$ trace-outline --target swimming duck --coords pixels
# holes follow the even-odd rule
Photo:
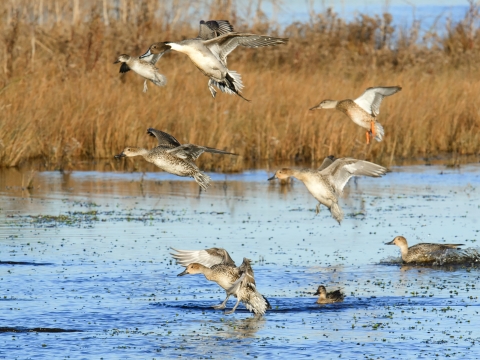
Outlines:
[[[147,161],[154,164],[162,170],[172,174],[184,177],[192,177],[204,191],[208,188],[211,178],[207,175],[202,173],[195,164],[194,161],[204,152],[233,155],[238,155],[233,153],[213,148],[190,144],[181,145],[173,136],[162,131],[150,128],[146,131],[150,136],[158,138],[158,146],[150,150],[137,147],[126,147],[123,152],[115,156],[115,158],[142,156]]]
[[[289,38],[281,38],[244,33],[229,32],[207,40],[201,38],[189,39],[178,42],[160,42],[152,44],[147,52],[139,58],[147,57],[163,52],[167,49],[169,49],[186,54],[195,65],[203,74],[209,78],[208,87],[213,97],[216,97],[216,90],[212,87],[215,85],[223,92],[230,94],[235,94],[247,101],[240,93],[243,86],[240,74],[227,68],[227,56],[239,45],[251,48],[280,45],[287,42]]]
[[[253,269],[251,267],[249,259],[244,258],[241,265],[237,267],[226,250],[219,248],[212,248],[204,250],[179,250],[171,248],[176,252],[171,254],[177,261],[177,263],[185,267],[184,271],[177,276],[183,276],[189,274],[203,274],[207,280],[215,282],[226,291],[227,296],[221,304],[212,307],[216,309],[224,309],[229,298],[232,295],[238,299],[233,309],[224,313],[226,314],[233,314],[241,301],[247,309],[257,315],[264,315],[267,309],[271,308],[270,304],[266,298],[257,291],[255,282]]]
[[[446,251],[454,249],[459,250],[461,249],[459,247],[465,244],[446,244],[424,243],[417,244],[413,246],[409,247],[406,238],[402,236],[396,236],[392,241],[385,244],[386,245],[396,245],[400,247],[402,259],[404,263],[417,262],[433,262],[437,260],[439,256],[443,255]]]
[[[166,77],[158,72],[158,68],[156,68],[155,64],[160,58],[168,49],[164,51],[159,53],[143,59],[141,59],[138,57],[134,57],[124,54],[120,55],[114,63],[122,62],[119,73],[125,73],[131,70],[145,78],[143,90],[144,93],[148,91],[147,81],[150,80],[154,84],[158,86],[165,86],[167,82]]]
[[[392,86],[390,87],[373,87],[367,88],[361,96],[354,100],[347,99],[339,101],[331,100],[324,100],[319,104],[309,109],[311,110],[320,109],[337,109],[344,113],[354,122],[358,125],[367,129],[366,136],[367,144],[370,144],[370,137],[375,137],[375,140],[379,142],[382,141],[384,134],[384,130],[381,124],[376,121],[376,117],[378,116],[381,103],[384,97],[392,95],[403,89],[399,86]]]
[[[387,169],[379,165],[366,161],[349,158],[344,158],[333,160],[329,157],[323,161],[333,162],[323,169],[323,165],[318,169],[305,169],[297,170],[286,168],[279,170],[268,180],[281,179],[285,179],[289,177],[294,177],[303,182],[309,191],[319,202],[316,208],[316,213],[320,212],[320,204],[325,205],[330,211],[333,217],[341,224],[343,217],[343,212],[338,203],[338,197],[342,194],[344,186],[352,176],[358,176],[381,177],[386,173]]]
[[[340,302],[343,302],[344,298],[344,294],[339,290],[331,291],[332,292],[327,292],[325,286],[321,285],[320,285],[314,295],[319,295],[319,298],[318,298],[316,303],[321,304]]]

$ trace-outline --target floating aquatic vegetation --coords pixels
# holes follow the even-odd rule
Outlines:
[[[78,227],[83,226],[91,227],[96,223],[100,222],[115,221],[142,222],[149,225],[153,225],[159,222],[181,222],[185,220],[185,211],[170,211],[150,209],[146,211],[142,209],[137,210],[119,211],[101,211],[97,210],[83,211],[67,211],[66,213],[58,215],[8,215],[7,218],[15,219],[8,224],[21,227],[26,225],[24,219],[26,218],[30,219],[30,223],[37,227],[46,227],[73,226]],[[226,212],[208,212],[208,214],[218,215],[222,215]]]
[[[54,328],[34,327],[36,328],[16,327],[0,327],[0,333],[10,332],[19,333],[33,332],[50,333],[76,332],[82,332],[82,330],[70,329]]]
[[[91,211],[83,212],[69,212],[57,216],[51,215],[47,215],[29,216],[32,218],[34,225],[46,226],[65,225],[69,226],[73,226],[78,225],[83,222],[91,222],[98,221],[97,213],[96,209]]]

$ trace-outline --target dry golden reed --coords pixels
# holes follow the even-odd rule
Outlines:
[[[462,22],[448,25],[441,33],[420,33],[417,26],[404,30],[393,27],[391,14],[375,17],[361,15],[348,24],[330,10],[312,15],[310,21],[282,27],[264,16],[253,1],[242,13],[229,1],[204,1],[184,12],[190,2],[176,1],[165,3],[151,0],[89,1],[46,0],[33,2],[17,0],[0,3],[2,45],[0,56],[0,166],[16,166],[30,159],[41,159],[46,163],[69,167],[79,159],[111,158],[127,145],[153,147],[156,142],[147,136],[146,129],[152,127],[171,133],[180,141],[220,148],[239,153],[240,157],[204,155],[198,161],[205,170],[237,171],[259,160],[299,160],[315,162],[330,154],[367,159],[388,166],[410,158],[478,154],[480,149],[480,112],[477,104],[480,91],[480,32],[474,25],[479,11],[473,4]],[[237,30],[291,37],[288,44],[272,48],[254,49],[239,48],[229,56],[229,67],[242,75],[245,86],[243,96],[253,100],[249,103],[237,97],[219,93],[214,101],[207,88],[207,80],[184,55],[172,52],[165,55],[157,65],[169,82],[164,89],[150,84],[147,94],[142,93],[143,79],[130,72],[122,76],[113,61],[122,53],[138,56],[154,41],[173,41],[196,36],[199,19],[229,19]],[[324,99],[356,98],[369,86],[401,85],[403,90],[383,102],[379,120],[385,128],[384,141],[366,146],[364,131],[339,112],[326,110],[311,112],[309,108]]]

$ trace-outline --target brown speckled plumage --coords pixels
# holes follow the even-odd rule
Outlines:
[[[332,215],[340,224],[343,218],[343,212],[338,203],[339,196],[341,195],[346,184],[352,176],[361,176],[378,177],[383,176],[386,172],[386,168],[370,162],[349,158],[336,159],[330,155],[322,164],[319,169],[305,169],[297,170],[286,168],[278,170],[273,177],[268,180],[279,179],[286,179],[290,177],[294,177],[302,181],[310,192],[319,202],[319,203],[328,207]],[[319,211],[319,205],[317,205],[317,214]]]
[[[207,152],[221,154],[238,155],[223,150],[191,144],[186,144],[182,145],[171,135],[156,129],[150,128],[146,132],[151,136],[156,137],[158,141],[158,146],[150,150],[134,147],[126,147],[122,153],[114,157],[126,157],[141,156],[147,161],[154,164],[162,170],[175,175],[185,177],[190,177],[194,178],[201,188],[205,190],[208,188],[210,180],[209,176],[202,173],[195,164],[194,162],[203,152]]]
[[[212,248],[203,250],[180,250],[172,249],[177,253],[172,253],[178,264],[186,267],[185,271],[178,275],[181,276],[188,274],[203,274],[207,280],[215,282],[226,291],[227,297],[222,303],[213,307],[216,309],[224,309],[231,294],[237,298],[237,302],[233,308],[224,314],[230,314],[235,311],[240,302],[244,303],[247,309],[253,312],[257,315],[262,315],[271,307],[267,299],[256,290],[256,285],[254,276],[254,272],[250,264],[250,259],[244,258],[241,266],[237,267],[226,250],[221,248]]]
[[[463,246],[463,244],[446,244],[426,243],[422,243],[414,245],[409,247],[406,239],[402,236],[397,236],[390,242],[385,245],[396,245],[400,247],[402,259],[404,263],[419,262],[433,262],[437,260],[449,250],[458,250],[460,246]]]
[[[380,105],[384,97],[392,95],[401,90],[401,87],[397,86],[393,86],[391,87],[371,87],[365,90],[365,91],[361,96],[354,100],[349,99],[337,101],[333,100],[324,100],[319,104],[311,108],[310,110],[321,109],[332,109],[334,108],[344,113],[354,122],[358,125],[368,130],[367,133],[367,144],[369,141],[370,136],[374,135],[377,141],[382,141],[384,134],[384,130],[380,123],[377,122],[376,119],[380,111]]]
[[[375,121],[375,117],[365,111],[352,100],[348,99],[337,102],[336,109],[344,113],[353,121],[358,125],[368,130],[370,129],[370,125],[371,121]]]

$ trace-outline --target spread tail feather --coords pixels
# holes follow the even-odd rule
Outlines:
[[[338,204],[337,202],[333,202],[332,206],[330,207],[330,211],[332,215],[338,222],[340,224],[343,219],[344,215],[342,210]]]
[[[193,176],[195,180],[204,191],[206,191],[210,184],[211,178],[207,175],[200,172],[196,172]]]
[[[229,94],[235,94],[247,101],[251,101],[241,96],[241,91],[244,87],[241,79],[241,75],[235,71],[229,70],[225,77],[224,81],[220,83],[214,80],[211,80],[211,84],[216,86],[223,92]]]
[[[375,136],[375,140],[379,142],[381,142],[383,139],[384,133],[384,129],[382,125],[380,123],[376,122],[375,125],[375,132],[376,132]]]
[[[164,86],[167,84],[167,80],[165,76],[159,73],[155,73],[155,75],[153,79],[151,79],[152,83],[153,83],[158,86]]]
[[[256,315],[264,315],[267,310],[272,308],[267,298],[262,295],[257,291],[255,291],[255,293],[250,296],[249,300],[244,302],[245,307]]]
[[[460,250],[462,249],[458,247],[463,246],[465,245],[463,244],[441,244],[449,248],[454,249]]]

